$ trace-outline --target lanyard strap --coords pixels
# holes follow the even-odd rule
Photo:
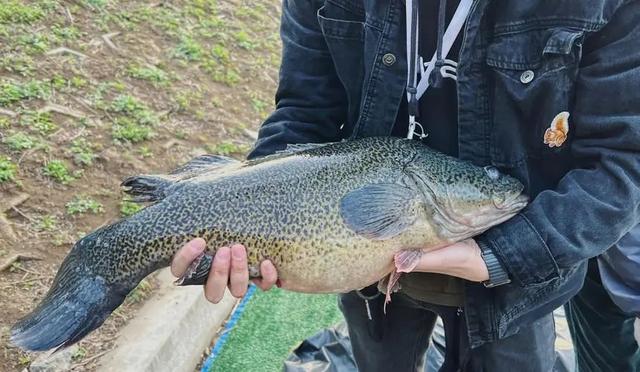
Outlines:
[[[437,58],[446,58],[452,47],[464,24],[472,6],[473,0],[461,0],[451,21],[446,30],[442,41],[438,40],[442,47],[442,55],[438,56],[438,51],[434,52],[432,59],[426,64],[426,68],[422,64],[418,55],[419,29],[419,14],[418,5],[420,0],[406,0],[407,64],[408,62],[407,83],[407,95],[409,119],[409,132],[406,138],[413,138],[415,130],[415,126],[420,124],[414,120],[418,114],[418,101],[429,87],[429,77],[435,67]],[[417,78],[419,68],[420,74],[420,82]],[[423,133],[420,138],[427,136]],[[443,12],[442,8],[439,12]],[[441,18],[444,14],[440,14]]]

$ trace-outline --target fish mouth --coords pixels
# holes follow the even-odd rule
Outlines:
[[[514,196],[502,202],[498,202],[498,203],[494,201],[494,206],[499,210],[507,212],[507,213],[513,211],[518,211],[523,208],[529,203],[529,198],[526,194],[519,193]]]
[[[460,216],[453,213],[446,208],[441,207],[438,203],[435,203],[435,209],[438,217],[435,220],[441,227],[449,233],[449,237],[456,241],[466,239],[480,234],[492,227],[500,224],[512,218],[522,209],[528,204],[529,197],[520,193],[508,201],[501,203],[500,207],[496,206],[488,211],[480,212],[478,216],[472,217]],[[499,213],[494,212],[499,211]]]

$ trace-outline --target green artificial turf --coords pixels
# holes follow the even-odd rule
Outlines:
[[[274,289],[267,292],[257,291],[249,301],[246,307],[209,371],[224,372],[231,372],[258,371],[265,372],[282,370],[283,362],[293,349],[303,340],[324,328],[334,325],[343,319],[337,305],[336,295],[301,294],[278,289]]]

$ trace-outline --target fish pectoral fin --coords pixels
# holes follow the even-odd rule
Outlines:
[[[178,180],[184,180],[209,171],[239,162],[238,160],[228,157],[217,155],[206,154],[206,155],[199,156],[186,163],[172,171],[169,174],[173,176]]]
[[[135,202],[151,202],[160,200],[166,197],[168,188],[176,182],[167,176],[159,175],[141,175],[139,176],[133,176],[126,179],[121,183],[125,193],[133,197],[131,200]]]
[[[411,189],[399,184],[371,184],[355,190],[342,197],[340,208],[343,220],[348,227],[358,234],[371,239],[382,240],[391,238],[401,233],[414,223],[416,218],[417,193]]]

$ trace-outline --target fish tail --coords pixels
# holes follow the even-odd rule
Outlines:
[[[84,238],[76,244],[71,252],[63,262],[55,278],[51,288],[39,305],[32,312],[22,319],[12,328],[10,337],[13,344],[26,350],[35,351],[41,351],[57,348],[62,348],[72,345],[102,324],[112,311],[116,309],[124,300],[127,294],[133,286],[124,286],[116,284],[111,284],[103,277],[94,273],[91,267],[87,266],[83,252],[95,237],[96,232]]]

